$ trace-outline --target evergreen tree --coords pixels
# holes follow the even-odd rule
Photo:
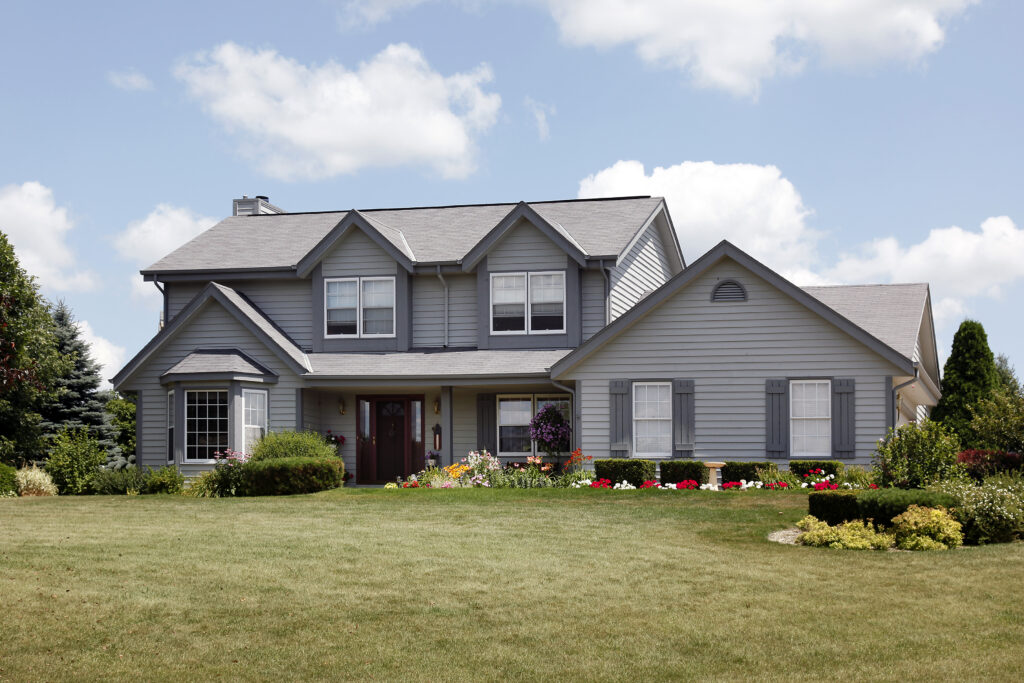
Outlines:
[[[106,465],[107,469],[121,469],[135,462],[136,442],[136,414],[137,410],[136,397],[130,394],[122,396],[112,391],[106,394],[107,399],[105,409],[109,420],[114,430],[114,439],[120,451],[119,457],[109,459]]]
[[[55,378],[65,372],[71,363],[59,355],[53,322],[47,302],[40,296],[35,280],[20,267],[11,244],[4,233],[0,231],[0,462],[21,463],[42,458],[45,446],[42,437],[40,408],[45,401],[56,395]]]
[[[972,417],[971,409],[979,404],[982,400],[990,398],[1000,384],[993,354],[989,347],[983,326],[977,321],[965,320],[960,326],[954,337],[951,353],[944,366],[941,384],[942,397],[932,413],[932,419],[943,423],[961,437],[970,439],[969,423]]]
[[[106,417],[104,409],[106,401],[99,390],[102,380],[98,363],[92,357],[90,347],[81,337],[81,332],[70,309],[64,302],[60,301],[53,313],[58,350],[61,356],[70,361],[67,369],[56,378],[57,395],[44,403],[41,410],[42,426],[45,437],[49,440],[65,429],[84,429],[99,442],[101,447],[112,456],[117,455],[113,429]]]
[[[1024,388],[1016,374],[1015,370],[1011,364],[1008,357],[1004,354],[998,354],[995,360],[999,386],[1012,395],[1024,397]]]

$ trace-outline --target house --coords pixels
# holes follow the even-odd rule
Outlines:
[[[246,449],[267,430],[308,429],[346,437],[340,453],[359,483],[383,482],[418,471],[431,450],[446,464],[485,447],[508,462],[535,452],[527,424],[542,404],[554,403],[573,424],[573,443],[592,456],[739,459],[834,457],[865,463],[888,426],[925,415],[938,399],[938,369],[927,284],[800,289],[725,241],[687,267],[663,198],[642,197],[287,214],[262,196],[234,201],[233,214],[141,273],[164,293],[163,329],[113,378],[116,389],[138,396],[137,462],[146,467],[173,463],[188,476],[212,467],[215,452]]]

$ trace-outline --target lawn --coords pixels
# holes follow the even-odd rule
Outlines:
[[[782,546],[765,540],[770,531],[791,525],[805,513],[806,497],[801,494],[566,490],[420,490],[344,489],[307,497],[201,500],[169,496],[0,499],[0,680],[137,679],[616,680],[739,679],[1024,680],[1024,544],[971,548],[942,553],[877,553]]]

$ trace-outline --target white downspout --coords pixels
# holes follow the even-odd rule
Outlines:
[[[893,420],[894,429],[898,421],[900,411],[898,397],[898,391],[903,388],[910,385],[919,380],[919,366],[915,361],[914,368],[914,377],[907,381],[893,387],[891,391],[892,393],[892,401],[894,413],[891,417]]]

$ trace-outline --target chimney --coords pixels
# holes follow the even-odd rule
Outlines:
[[[244,194],[241,199],[233,199],[233,216],[264,215],[285,213],[284,210],[270,203],[268,197],[263,195],[258,195],[251,198]]]

